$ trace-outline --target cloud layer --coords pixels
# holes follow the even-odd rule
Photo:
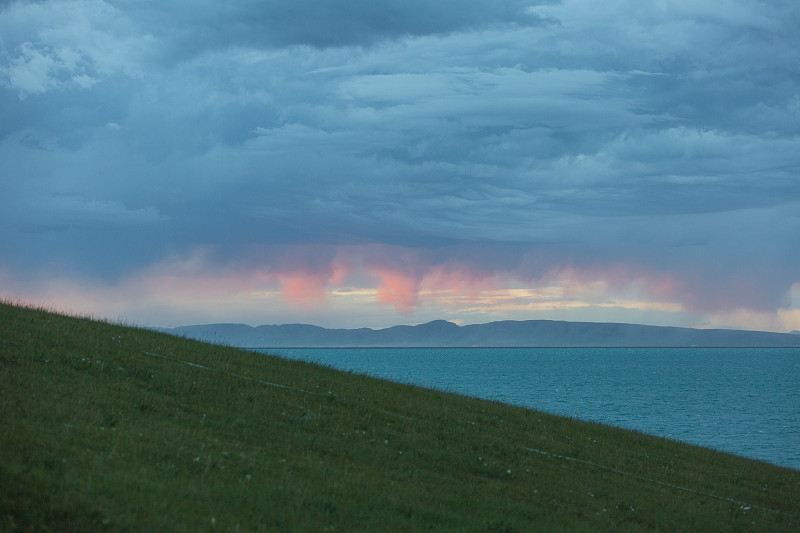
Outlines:
[[[231,300],[216,320],[283,321],[376,325],[441,317],[471,321],[493,317],[624,319],[677,324],[798,329],[796,289],[800,280],[800,25],[800,10],[791,1],[642,2],[571,0],[560,2],[477,1],[409,2],[183,2],[52,0],[43,2],[11,1],[0,6],[0,180],[0,278],[5,295],[63,303],[68,292],[93,295],[78,308],[148,322],[147,309],[176,307],[157,319],[183,323],[197,316],[186,309]],[[550,296],[509,303],[511,291]],[[171,289],[145,293],[167,278]],[[124,294],[130,307],[107,304]]]

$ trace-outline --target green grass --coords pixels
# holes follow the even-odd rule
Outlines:
[[[326,531],[620,531],[800,531],[800,472],[637,433],[544,414],[536,411],[344,373],[324,367],[207,344],[150,331],[0,303],[0,531]]]

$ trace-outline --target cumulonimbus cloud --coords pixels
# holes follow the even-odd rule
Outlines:
[[[217,302],[220,288],[236,293],[269,294],[285,312],[319,310],[335,305],[330,291],[354,287],[378,306],[411,318],[449,293],[464,301],[507,288],[555,287],[572,300],[598,293],[685,310],[688,316],[792,311],[786,296],[797,282],[800,259],[800,99],[791,65],[800,61],[800,11],[792,3],[733,0],[723,4],[699,3],[633,4],[629,1],[499,2],[195,2],[191,11],[180,3],[55,0],[5,3],[0,9],[0,182],[0,266],[10,287],[31,287],[56,279],[111,288],[137,279],[146,287],[195,288]]]

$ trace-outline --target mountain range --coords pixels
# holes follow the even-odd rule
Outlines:
[[[460,326],[442,319],[414,326],[402,325],[381,329],[329,329],[307,324],[262,325],[257,327],[241,324],[215,324],[160,328],[164,332],[210,342],[250,348],[307,347],[464,347],[481,346],[504,347],[755,347],[800,347],[800,334],[722,329],[700,329],[616,323],[575,322],[540,320],[520,321],[504,321]]]

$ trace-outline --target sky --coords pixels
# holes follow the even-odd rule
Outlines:
[[[309,323],[329,327],[384,327],[443,319],[465,324],[504,320],[552,319],[786,331],[800,330],[800,9],[795,0],[562,0],[292,0],[5,0],[0,9],[0,298],[149,327],[221,322],[256,324]]]

